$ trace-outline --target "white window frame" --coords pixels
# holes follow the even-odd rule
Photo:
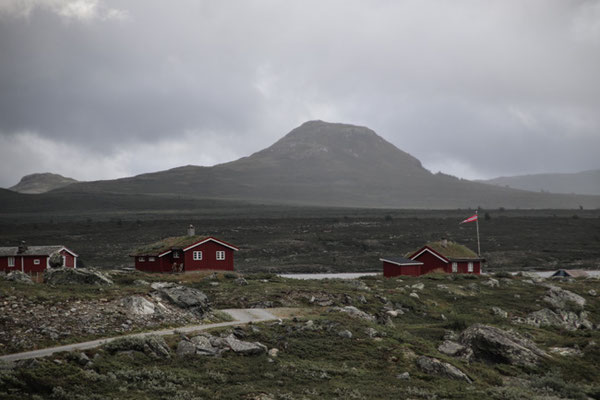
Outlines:
[[[40,260],[38,259],[34,259],[33,262],[34,265],[40,265]]]
[[[173,258],[175,259],[179,259],[179,252],[175,251],[174,253],[173,251]]]
[[[458,263],[456,262],[452,262],[452,271],[453,273],[457,273],[458,271]]]
[[[203,252],[201,251],[193,251],[193,260],[196,261],[201,261],[203,258]]]
[[[226,255],[225,251],[216,251],[216,259],[217,261],[221,261],[225,260],[226,256]]]
[[[15,257],[8,257],[8,267],[14,267],[15,265]]]
[[[155,257],[148,257],[148,261],[150,262],[154,262],[155,261]]]
[[[145,258],[143,257],[138,257],[138,261],[141,262],[145,262]]]
[[[473,267],[473,262],[468,262],[468,272],[473,272],[474,268]]]

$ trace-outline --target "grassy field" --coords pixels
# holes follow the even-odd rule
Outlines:
[[[73,354],[61,354],[42,360],[23,362],[12,368],[0,367],[0,392],[5,399],[117,399],[378,399],[401,398],[426,399],[562,399],[600,398],[600,370],[596,367],[600,361],[600,334],[598,330],[569,331],[553,327],[540,328],[514,323],[514,319],[544,307],[541,301],[548,288],[524,278],[499,276],[500,287],[485,286],[486,277],[435,275],[400,280],[372,277],[351,281],[330,280],[318,281],[288,280],[266,273],[245,275],[248,285],[238,285],[233,276],[196,274],[183,276],[182,284],[200,289],[208,295],[215,308],[261,305],[295,307],[304,310],[294,319],[243,327],[244,340],[260,342],[279,351],[276,357],[268,355],[242,356],[228,352],[219,357],[178,357],[174,353],[180,338],[172,336],[165,338],[172,351],[171,358],[157,359],[139,352],[110,353],[100,348],[86,352],[92,363],[83,366]],[[549,353],[552,346],[580,350],[579,356],[551,355],[538,365],[525,367],[501,363],[469,362],[440,353],[437,348],[449,331],[459,332],[476,322],[518,332]],[[131,294],[130,282],[135,279],[155,280],[157,275],[135,274],[121,276],[110,292],[100,293],[85,289],[72,289],[35,285],[34,296],[51,301],[61,293],[60,300],[90,301],[99,296],[117,296]],[[437,358],[460,369],[473,380],[472,384],[427,374],[416,367],[415,359],[423,355]],[[585,307],[595,325],[599,322],[600,300],[587,292],[597,287],[598,280],[551,281],[556,285],[581,295],[588,301]],[[333,307],[351,305],[379,317],[385,304],[404,310],[404,314],[391,319],[391,323],[350,318]],[[16,296],[28,294],[31,288],[3,285],[0,290]],[[508,319],[491,313],[491,307],[499,307],[508,313]],[[212,335],[229,334],[231,329],[212,330]],[[351,331],[352,338],[339,336],[342,330]],[[415,284],[423,284],[423,289],[413,289]],[[325,299],[328,303],[323,306],[317,304]],[[399,377],[407,371],[408,379]]]
[[[306,272],[380,271],[380,256],[398,256],[415,249],[427,242],[445,237],[476,249],[475,224],[458,225],[461,220],[473,214],[473,210],[448,210],[444,211],[317,208],[230,204],[228,208],[216,202],[203,204],[201,208],[131,212],[86,213],[82,211],[58,214],[1,214],[0,219],[0,245],[16,245],[22,239],[31,244],[64,244],[78,253],[85,265],[106,268],[129,266],[133,264],[129,254],[133,249],[169,236],[184,235],[188,224],[194,224],[198,234],[213,235],[241,247],[236,256],[236,269],[247,272],[251,271]],[[482,255],[487,259],[487,271],[570,268],[600,268],[600,210],[499,210],[481,210],[480,226]]]

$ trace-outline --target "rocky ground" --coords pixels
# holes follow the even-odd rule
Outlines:
[[[9,304],[12,300],[23,313],[32,307],[40,314],[49,314],[54,306],[59,320],[74,333],[74,325],[105,326],[106,333],[121,330],[124,322],[134,330],[207,314],[209,302],[213,309],[257,305],[294,306],[304,310],[289,320],[218,329],[208,332],[115,341],[103,348],[0,366],[0,391],[6,399],[39,398],[75,399],[114,398],[141,399],[321,399],[325,398],[368,399],[410,398],[415,399],[600,399],[600,329],[600,304],[597,279],[554,280],[504,274],[492,276],[430,275],[418,278],[386,279],[373,276],[356,280],[294,281],[267,274],[239,276],[230,274],[172,276],[168,275],[112,274],[112,285],[89,285],[89,290],[79,289],[57,300],[59,286],[0,281],[0,300],[11,319],[19,317]],[[68,337],[60,336],[47,339],[61,344]],[[101,314],[106,318],[89,318]]]

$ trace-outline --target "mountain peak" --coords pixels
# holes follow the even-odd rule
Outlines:
[[[23,176],[20,181],[9,189],[20,193],[35,194],[44,193],[51,190],[69,185],[78,181],[72,178],[65,177],[61,175],[45,172],[47,173],[35,173]]]

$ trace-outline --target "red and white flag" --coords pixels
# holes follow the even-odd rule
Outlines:
[[[466,219],[459,223],[460,224],[471,222],[477,221],[478,219],[478,215],[476,214]]]

